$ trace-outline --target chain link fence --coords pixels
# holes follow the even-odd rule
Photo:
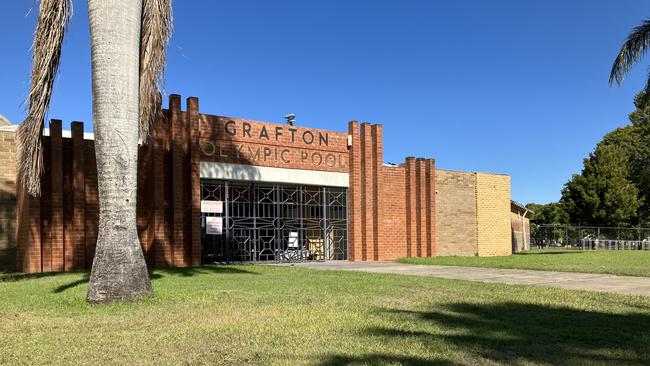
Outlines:
[[[582,250],[650,250],[650,228],[630,227],[602,227],[559,225],[536,225],[532,224],[531,229],[532,247],[539,249],[546,248],[562,248]]]

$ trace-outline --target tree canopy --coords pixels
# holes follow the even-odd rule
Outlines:
[[[567,182],[562,190],[562,196],[559,202],[544,205],[532,204],[526,205],[536,213],[530,218],[538,224],[565,223],[601,226],[613,226],[650,225],[650,144],[646,143],[650,140],[650,95],[643,91],[634,98],[635,110],[628,116],[631,124],[618,128],[604,136],[591,153],[584,159],[582,172],[575,175]]]

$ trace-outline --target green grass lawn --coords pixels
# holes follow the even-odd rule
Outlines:
[[[235,365],[251,364],[310,365],[475,365],[479,364],[550,365],[650,365],[650,298],[570,291],[537,287],[500,285],[406,276],[336,271],[317,271],[300,268],[259,266],[229,266],[153,271],[155,297],[139,303],[92,306],[85,303],[87,274],[79,273],[21,277],[5,275],[0,283],[0,365],[66,364]]]
[[[583,251],[561,250],[535,250],[516,254],[506,257],[445,257],[423,258],[404,258],[396,260],[401,263],[437,265],[464,266],[494,268],[530,269],[540,270],[572,272],[603,273],[621,275],[650,277],[650,251]]]

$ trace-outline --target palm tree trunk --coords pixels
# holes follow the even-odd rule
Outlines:
[[[92,57],[93,112],[99,196],[99,221],[97,245],[91,273],[88,302],[101,303],[137,299],[151,295],[153,291],[137,233],[136,216],[137,163],[139,108],[139,62],[142,0],[88,0]]]

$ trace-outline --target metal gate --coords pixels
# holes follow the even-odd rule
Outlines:
[[[201,213],[202,234],[203,258],[204,263],[239,261],[243,262],[268,261],[339,260],[347,259],[347,188],[291,185],[210,180],[201,180],[201,199],[209,201],[221,201],[223,206],[222,213]],[[222,221],[222,234],[207,234],[206,229],[206,217],[218,216]]]

